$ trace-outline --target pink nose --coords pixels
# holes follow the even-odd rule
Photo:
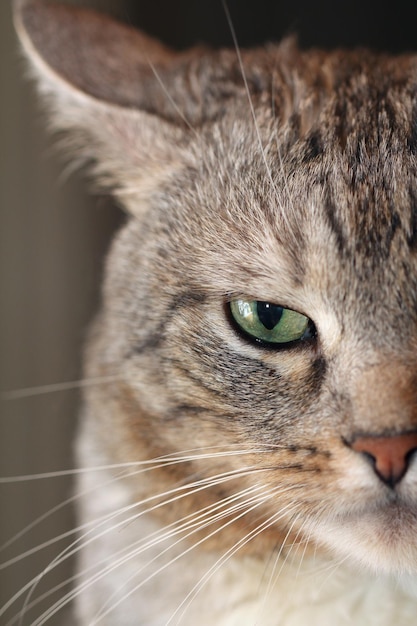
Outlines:
[[[412,454],[417,450],[417,432],[413,432],[390,436],[371,436],[358,437],[351,445],[352,449],[364,455],[371,461],[374,470],[380,479],[390,487],[394,487],[403,478],[407,471]]]

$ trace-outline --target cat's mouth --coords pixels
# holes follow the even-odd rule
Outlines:
[[[405,491],[393,489],[384,489],[384,494],[379,494],[374,497],[370,494],[366,494],[365,499],[357,506],[349,504],[349,507],[342,512],[336,515],[337,523],[343,526],[347,524],[373,524],[376,530],[380,525],[386,534],[393,530],[399,532],[408,528],[414,532],[417,540],[417,499]]]
[[[369,505],[358,515],[352,514],[350,519],[373,518],[376,520],[383,520],[384,526],[393,527],[404,525],[411,524],[417,532],[417,502],[413,502],[399,494],[394,492],[389,494],[382,502],[378,502],[373,505]],[[350,516],[347,516],[348,521]]]
[[[382,571],[388,574],[398,574],[417,571],[417,502],[413,501],[397,492],[393,491],[381,501],[369,502],[356,511],[352,510],[338,514],[331,520],[324,520],[315,526],[314,533],[320,544],[324,544],[340,557],[358,562],[375,571]]]

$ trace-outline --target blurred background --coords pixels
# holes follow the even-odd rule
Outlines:
[[[44,129],[44,119],[32,85],[24,79],[25,69],[20,56],[12,24],[10,0],[1,0],[0,9],[0,384],[1,399],[0,440],[0,478],[22,477],[72,468],[71,445],[76,424],[79,393],[77,389],[61,388],[59,384],[79,380],[82,348],[89,322],[98,302],[102,260],[112,234],[124,218],[108,197],[91,197],[81,173],[64,178],[62,163],[51,148],[52,143]],[[296,33],[302,46],[365,46],[397,52],[417,49],[416,22],[417,5],[404,1],[385,3],[363,0],[338,1],[330,0],[228,0],[228,6],[240,46],[254,45]],[[31,523],[71,495],[71,480],[67,477],[4,481],[0,486],[0,607],[44,568],[66,544],[52,545],[14,563],[7,563],[71,527],[73,520],[71,506],[63,507],[8,545],[4,545]],[[72,3],[96,7],[137,25],[175,47],[182,48],[201,42],[215,46],[232,45],[231,32],[221,0],[88,0]],[[70,575],[69,563],[52,579],[55,585]],[[25,593],[7,613],[8,620],[18,613],[25,599]],[[22,624],[33,623],[29,612]],[[36,593],[36,598],[46,590],[40,586]],[[62,620],[57,616],[52,623],[60,624]],[[8,623],[4,615],[0,624]]]

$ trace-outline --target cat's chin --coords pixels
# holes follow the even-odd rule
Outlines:
[[[415,574],[417,570],[417,510],[398,505],[389,508],[360,514],[356,516],[350,515],[342,519],[321,522],[315,526],[313,533],[319,543],[330,549],[337,557],[370,570],[376,574],[399,576],[405,574]]]

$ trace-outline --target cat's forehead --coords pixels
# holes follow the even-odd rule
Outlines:
[[[409,55],[395,57],[363,51],[316,51],[300,52],[291,41],[278,46],[243,53],[241,58],[231,51],[216,52],[209,62],[202,57],[197,66],[199,96],[202,112],[206,106],[207,118],[199,121],[210,128],[206,140],[220,167],[222,163],[242,176],[242,169],[251,169],[253,179],[262,175],[263,162],[280,185],[280,175],[284,173],[288,179],[299,179],[308,187],[321,184],[324,190],[346,186],[352,194],[367,196],[367,203],[372,205],[372,195],[379,195],[377,202],[404,200],[404,193],[399,194],[400,186],[412,187],[416,172],[417,134],[417,57]],[[210,98],[218,102],[215,112],[210,106]],[[212,122],[217,131],[211,134]]]
[[[410,57],[395,59],[364,53],[302,54],[285,64],[277,52],[273,50],[253,58],[243,56],[243,70],[235,60],[233,77],[238,85],[244,70],[248,85],[207,128],[196,143],[195,157],[200,167],[199,175],[183,186],[185,196],[192,189],[191,201],[183,205],[191,235],[188,239],[204,260],[198,270],[202,279],[227,292],[248,290],[253,297],[281,299],[306,311],[306,293],[320,292],[322,299],[365,311],[401,308],[408,315],[416,309],[417,180],[415,98],[416,62]]]
[[[266,215],[274,214],[274,205],[282,205],[291,221],[324,220],[337,238],[339,248],[354,248],[365,256],[388,258],[395,234],[402,231],[412,251],[416,243],[417,151],[417,61],[413,56],[389,57],[364,51],[326,53],[321,51],[302,53],[292,47],[281,47],[262,52],[258,57],[253,53],[243,57],[241,71],[247,80],[246,96],[224,113],[224,122],[213,142],[221,146],[215,153],[212,169],[224,167],[243,197],[242,211],[252,211],[255,204],[264,206]],[[315,212],[307,210],[313,203]]]

